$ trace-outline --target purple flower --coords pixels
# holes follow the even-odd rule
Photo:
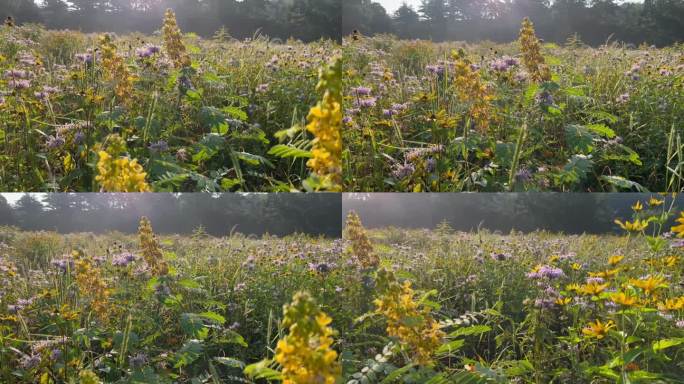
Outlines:
[[[17,90],[30,88],[31,84],[29,80],[27,80],[13,79],[8,82],[8,87],[12,89],[17,89]]]
[[[413,164],[409,163],[402,164],[398,163],[393,166],[393,168],[392,173],[395,178],[400,180],[410,176],[415,172],[415,167]]]
[[[562,269],[553,267],[551,266],[545,265],[540,267],[537,271],[527,273],[527,277],[533,279],[540,279],[545,278],[552,279],[559,278],[565,276],[565,275]]]
[[[25,355],[21,358],[19,363],[22,368],[26,370],[30,370],[40,365],[41,361],[40,355],[36,354],[32,355]]]
[[[126,267],[137,259],[136,256],[129,252],[125,252],[118,255],[114,256],[112,263],[113,266],[124,267]]]
[[[257,86],[256,91],[258,93],[266,93],[269,89],[269,85],[268,83],[264,83]]]
[[[66,272],[69,270],[73,269],[74,263],[73,259],[69,258],[65,258],[61,259],[51,261],[52,266],[56,268],[62,272]]]
[[[444,66],[440,65],[427,65],[425,68],[428,72],[434,75],[441,75],[443,74],[445,69]]]
[[[437,162],[436,161],[434,158],[431,157],[426,160],[426,166],[427,172],[429,172],[431,173],[435,171]]]
[[[359,100],[358,103],[360,107],[370,108],[375,107],[377,102],[377,98],[371,97],[372,98],[367,98]]]
[[[149,148],[151,152],[163,152],[168,151],[169,147],[167,142],[163,140],[153,143],[149,144]]]
[[[546,107],[554,105],[554,101],[553,97],[550,92],[546,91],[542,91],[536,95],[536,102],[542,106],[546,106]]]
[[[625,93],[620,95],[616,98],[616,102],[620,104],[622,104],[628,102],[630,98],[630,94],[629,93]]]
[[[56,149],[62,147],[65,143],[65,139],[58,135],[55,136],[48,136],[46,140],[46,146],[50,149]]]
[[[129,358],[129,364],[132,368],[137,369],[139,369],[146,365],[148,361],[148,359],[146,355],[142,353],[139,353]]]
[[[76,144],[80,144],[85,138],[85,134],[81,131],[77,131],[74,136],[74,141]]]
[[[529,182],[532,178],[532,173],[529,169],[525,168],[522,168],[524,169],[520,169],[515,175],[515,178],[518,183],[522,183]]]
[[[75,58],[83,63],[88,64],[94,63],[93,62],[94,57],[92,53],[79,53],[75,55]]]
[[[58,349],[53,349],[50,354],[50,358],[52,361],[56,361],[60,360],[63,354],[62,350]]]
[[[353,121],[352,117],[348,116],[345,116],[343,119],[343,123],[346,124],[351,124]]]
[[[383,109],[383,115],[386,117],[391,117],[396,113],[393,110],[389,109]]]
[[[490,254],[490,258],[493,260],[498,261],[503,261],[508,260],[512,258],[512,255],[509,253],[497,252],[493,252]]]
[[[23,70],[13,69],[12,70],[8,70],[4,72],[4,77],[8,79],[28,79],[30,75],[29,76],[29,72]]]
[[[604,279],[600,277],[588,277],[586,280],[587,284],[600,284],[604,282]]]
[[[372,91],[371,88],[362,86],[358,86],[360,87],[353,88],[351,89],[352,93],[353,94],[359,96],[366,96],[370,95]]]

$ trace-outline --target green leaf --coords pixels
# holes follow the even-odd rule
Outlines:
[[[648,192],[648,190],[644,187],[638,183],[630,180],[625,179],[624,177],[618,176],[602,175],[600,179],[620,189],[631,190],[635,190],[639,192]]]
[[[214,357],[214,361],[223,365],[235,368],[240,368],[244,369],[245,365],[243,361],[234,358],[226,357]]]
[[[248,376],[251,379],[278,380],[282,380],[282,376],[280,372],[271,368],[272,361],[268,360],[263,360],[253,364],[248,365],[244,370],[244,374]]]
[[[449,336],[454,337],[463,336],[476,335],[480,335],[491,331],[491,327],[484,325],[474,325],[468,327],[460,328],[449,334]]]
[[[684,343],[684,338],[671,338],[669,339],[664,339],[654,342],[652,346],[654,352],[658,352],[669,348],[675,346],[679,345]]]
[[[380,383],[381,384],[388,384],[396,381],[401,378],[404,374],[410,371],[414,366],[414,364],[409,364],[393,371],[383,379]]]
[[[275,168],[275,166],[267,159],[262,156],[252,154],[245,152],[234,152],[237,158],[251,165],[260,165],[260,164],[268,166],[270,168]]]
[[[209,312],[204,312],[198,315],[205,319],[209,320],[215,323],[223,325],[226,321],[226,319],[222,316],[214,312],[208,311]]]
[[[598,135],[611,139],[615,137],[616,135],[614,131],[610,128],[604,124],[590,124],[586,126],[588,130],[598,134]]]
[[[575,151],[585,154],[591,153],[594,149],[594,141],[596,137],[587,127],[575,124],[570,124],[565,127],[565,136],[567,144],[570,147]]]
[[[223,107],[222,112],[230,116],[235,119],[237,119],[243,121],[247,121],[248,117],[247,113],[239,108],[233,106]]]
[[[295,146],[279,144],[271,148],[268,153],[270,155],[277,156],[281,158],[311,158],[313,154],[309,151],[294,147]]]
[[[449,354],[453,352],[455,352],[459,350],[464,346],[466,340],[460,339],[456,340],[454,340],[447,343],[443,344],[437,349],[436,353],[441,355],[444,354]]]
[[[201,289],[202,287],[197,281],[190,279],[184,279],[179,281],[179,285],[187,289]]]
[[[176,362],[174,366],[175,368],[179,368],[190,365],[198,359],[204,351],[204,347],[203,342],[199,340],[191,339],[186,342],[179,351],[175,355]]]

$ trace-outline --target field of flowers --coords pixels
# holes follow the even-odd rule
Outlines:
[[[243,41],[234,40],[223,30],[210,40],[180,32],[173,11],[168,11],[157,35],[90,35],[66,31],[49,31],[36,26],[0,26],[0,191],[88,191],[125,192],[152,191],[255,191],[340,190],[341,63],[336,58],[340,49],[330,40],[306,44],[296,41],[283,42],[259,36]]]
[[[576,191],[625,191],[630,190],[677,191],[682,187],[684,115],[684,51],[681,45],[658,49],[653,47],[632,47],[611,43],[596,48],[588,47],[575,39],[563,45],[542,42],[535,35],[533,25],[525,19],[518,41],[510,44],[406,41],[384,36],[370,38],[355,34],[344,40],[345,75],[344,176],[347,191]]]
[[[634,204],[634,217],[616,220],[626,231],[623,236],[567,235],[538,232],[529,234],[459,233],[444,224],[433,230],[364,229],[357,215],[349,214],[344,239],[335,240],[302,236],[253,238],[235,234],[220,239],[199,232],[186,236],[155,236],[150,221],[141,219],[138,235],[59,234],[0,228],[0,383],[249,383],[279,381],[288,384],[455,383],[684,383],[684,215],[657,198]],[[677,226],[664,224],[676,214]]]

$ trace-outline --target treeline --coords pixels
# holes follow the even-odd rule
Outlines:
[[[415,9],[405,4],[390,16],[381,5],[370,0],[343,0],[343,32],[346,36],[356,30],[366,35],[391,33],[403,38],[420,38],[438,41],[452,40],[467,41],[489,40],[507,43],[517,38],[522,18],[529,17],[534,23],[538,36],[548,41],[564,42],[576,35],[582,42],[596,46],[609,40],[637,44],[645,43],[660,46],[670,45],[684,40],[684,0],[646,0],[640,3],[609,0],[425,0]]]
[[[88,32],[137,32],[151,33],[159,29],[164,11],[168,8],[175,9],[181,29],[208,37],[224,28],[233,37],[240,39],[250,37],[259,32],[273,38],[285,39],[292,37],[306,41],[311,41],[323,38],[339,39],[341,35],[341,0],[105,0],[0,0],[0,16],[3,20],[10,15],[19,23],[33,22],[44,24],[47,28],[60,29],[73,29]]]
[[[152,221],[155,232],[170,234],[189,234],[200,228],[211,235],[222,236],[234,231],[246,234],[260,235],[266,233],[281,236],[296,233],[305,233],[336,238],[341,237],[341,196],[333,194],[163,194],[25,194],[12,205],[0,194],[0,225],[16,226],[24,230],[49,230],[62,233],[83,232],[105,233],[111,231],[136,233],[140,216],[146,216]]]

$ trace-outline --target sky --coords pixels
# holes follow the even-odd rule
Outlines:
[[[420,5],[420,0],[374,0],[379,3],[387,10],[388,14],[392,14],[405,2],[417,10],[419,3]]]

